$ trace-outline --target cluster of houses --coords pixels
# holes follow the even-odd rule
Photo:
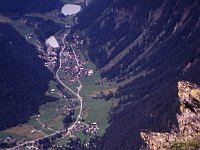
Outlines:
[[[15,146],[17,143],[17,139],[14,138],[10,136],[8,136],[8,137],[0,139],[0,148],[4,148],[11,147]]]
[[[25,35],[26,40],[30,40],[29,39],[33,38],[33,36],[30,32],[30,34]]]
[[[27,143],[28,141],[29,140],[25,137],[17,139],[16,138],[11,136],[7,136],[6,138],[1,138],[0,141],[0,149],[6,149],[12,147],[16,147],[14,146],[21,145],[23,143]]]
[[[82,78],[82,77],[87,75],[87,70],[85,69],[84,68],[81,62],[78,63],[80,64],[78,67],[76,60],[75,61],[75,56],[73,52],[67,50],[62,53],[62,62],[61,62],[62,64],[61,71],[65,73],[65,76],[64,76],[68,82],[76,82],[78,78],[79,79]],[[77,59],[79,59],[78,55],[77,57],[76,55]]]
[[[43,45],[41,41],[37,40],[36,43],[37,49],[39,53],[39,58],[43,59],[44,61],[45,59],[45,64],[44,64],[48,69],[53,70],[55,67],[57,62],[58,56],[58,54],[57,53],[59,48],[54,48],[47,44],[46,47],[47,45],[47,50],[45,46],[46,45]]]
[[[75,133],[75,131],[81,131],[84,133],[82,134],[89,135],[87,134],[91,135],[90,134],[96,135],[97,134],[99,129],[98,124],[98,122],[95,122],[91,124],[92,123],[88,124],[84,123],[80,121],[78,121],[75,125],[73,129]]]
[[[78,50],[80,50],[83,43],[83,40],[80,39],[78,35],[74,35],[74,41],[71,43],[66,43],[66,48],[62,51],[60,61],[61,59],[61,66],[60,71],[63,73],[62,78],[69,82],[77,82],[77,80],[84,77],[91,76],[94,72],[94,70],[88,69],[87,70],[84,66],[85,62],[81,61],[80,54]],[[40,54],[40,57],[45,60],[45,66],[52,70],[57,66],[58,61],[58,57],[60,49],[61,48],[63,48],[62,42],[60,43],[60,47],[56,48],[50,47],[52,46],[47,45],[47,50],[44,50],[45,48],[43,44],[38,40],[37,41],[37,47]],[[18,146],[22,147],[26,147],[30,149],[37,149],[42,146],[41,145],[38,141],[34,141],[30,143],[30,142],[22,140],[15,140],[17,139],[10,137],[8,137],[4,139],[0,139],[0,144],[5,143],[11,147]],[[77,107],[77,103],[74,99],[67,98],[65,102],[57,107],[56,110],[55,116],[61,114],[67,116],[72,116],[73,119],[74,111]],[[88,124],[84,123],[85,122],[78,121],[71,132],[74,133],[77,131],[82,131],[84,135],[91,134],[96,135],[99,129],[98,124],[97,122],[92,123]],[[48,129],[52,131],[55,131],[52,127],[44,123],[40,122],[40,117],[42,116],[38,112],[35,116],[36,120],[43,126],[41,127]],[[55,90],[56,89],[52,89],[48,92],[52,93],[56,93],[60,95],[61,97],[66,98],[66,96],[63,92]],[[66,132],[63,125],[63,128],[56,132],[55,133],[56,136],[61,134],[62,133]],[[30,132],[33,133],[40,130],[35,128]],[[27,35],[27,38],[31,37],[31,35]],[[58,39],[61,40],[63,39]]]
[[[47,52],[43,58],[46,60],[45,65],[47,67],[51,70],[55,68],[57,61],[57,51],[58,49],[57,48],[53,48],[49,46],[47,49]]]
[[[74,110],[78,103],[76,102],[74,101],[76,100],[71,99],[67,99],[65,102],[64,100],[62,104],[61,104],[56,108],[55,117],[59,115],[62,115],[66,117],[68,116],[73,118],[74,112]],[[42,125],[42,128],[48,128],[46,129],[53,131],[57,131],[53,129],[52,126],[47,125],[49,124],[44,123],[39,120],[41,116],[39,112],[35,115],[36,120]],[[63,129],[59,129],[59,130],[63,130],[64,129],[64,125],[63,124]]]
[[[77,35],[75,36],[74,37],[74,41],[68,45],[68,47],[62,52],[61,59],[61,71],[66,74],[63,77],[69,82],[75,82],[79,79],[84,77],[92,75],[94,72],[93,70],[89,69],[85,69],[84,64],[86,63],[80,60],[80,54],[78,50],[80,50],[83,42],[83,40],[79,39],[79,36]],[[75,49],[76,51],[76,52],[74,51]]]
[[[57,111],[56,115],[62,114],[63,115],[69,115],[73,114],[74,110],[76,106],[76,104],[72,99],[68,99],[66,102],[67,104],[63,106],[64,105],[60,105],[56,110]]]

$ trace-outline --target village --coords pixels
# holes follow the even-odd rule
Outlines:
[[[30,149],[41,149],[44,145],[50,141],[52,147],[57,147],[57,143],[63,138],[68,137],[68,139],[76,137],[76,132],[81,132],[85,135],[97,135],[100,127],[98,121],[93,121],[85,123],[83,118],[82,105],[84,101],[83,97],[79,93],[82,87],[80,80],[89,76],[92,76],[96,70],[84,68],[88,61],[82,59],[81,51],[83,44],[83,40],[79,34],[73,34],[73,40],[67,41],[66,36],[69,30],[69,26],[66,26],[66,30],[63,34],[53,35],[47,39],[45,43],[36,38],[35,46],[39,53],[39,57],[44,61],[44,66],[46,67],[53,73],[58,84],[57,88],[51,88],[46,92],[50,95],[56,95],[65,100],[57,106],[53,116],[64,116],[64,120],[60,120],[63,125],[63,127],[57,129],[47,122],[42,119],[43,114],[39,111],[34,115],[32,117],[36,123],[42,127],[37,127],[26,125],[28,135],[19,138],[11,135],[4,138],[0,138],[0,144],[2,148],[17,149],[27,148]],[[27,41],[31,40],[36,37],[31,33],[24,35]],[[16,127],[9,129],[12,130],[24,128],[24,124],[21,124]],[[72,84],[75,83],[77,91],[70,87],[68,84]],[[74,95],[69,98],[68,92]],[[97,85],[103,85],[100,81]],[[44,131],[48,131],[50,134],[45,133]],[[79,86],[76,85],[79,84]]]
[[[79,99],[75,98],[69,98],[67,94],[61,90],[55,89],[53,88],[49,90],[49,94],[56,94],[65,99],[65,101],[56,108],[55,116],[61,114],[65,117],[63,121],[63,127],[58,130],[55,129],[51,126],[45,123],[40,120],[42,114],[39,112],[35,114],[35,119],[42,127],[42,129],[46,129],[52,131],[53,133],[49,135],[44,134],[42,137],[35,140],[30,141],[29,142],[27,138],[17,139],[14,137],[8,137],[4,139],[0,139],[0,143],[5,145],[9,144],[9,147],[21,148],[24,147],[31,149],[33,148],[38,149],[41,147],[41,141],[45,141],[45,139],[49,139],[51,141],[55,141],[55,139],[67,136],[70,137],[75,137],[76,132],[81,131],[85,135],[97,135],[99,129],[98,122],[92,122],[88,124],[85,123],[81,116],[82,112],[80,111],[78,118],[75,118],[75,111],[80,109],[81,106],[77,103]],[[55,48],[48,44],[47,45],[47,52],[43,58],[47,61],[43,64],[48,68],[53,71],[57,66],[60,62],[60,67],[59,71],[60,79],[66,83],[73,83],[77,82],[84,77],[91,76],[94,72],[93,70],[87,69],[86,70],[84,66],[86,62],[83,62],[80,58],[80,51],[83,41],[78,35],[75,35],[72,43],[65,42],[64,45],[62,42],[62,38],[59,39],[60,46]],[[30,134],[42,133],[43,134],[42,130],[37,128],[33,128]],[[40,43],[38,40],[38,46]],[[84,101],[82,97],[80,99]],[[54,146],[56,147],[55,142]],[[42,44],[41,47],[42,49]]]
[[[78,82],[78,80],[84,77],[91,76],[95,71],[91,69],[87,69],[83,66],[87,63],[81,60],[80,51],[83,43],[83,39],[80,38],[79,35],[73,35],[73,39],[74,39],[71,43],[67,42],[63,43],[62,38],[62,34],[58,39],[59,47],[52,47],[51,45],[47,44],[47,50],[45,66],[49,68],[51,70],[55,68],[58,61],[59,63],[60,61],[60,68],[59,72],[60,74],[60,78],[67,83],[73,83]],[[74,120],[74,113],[76,109],[80,108],[80,106],[78,106],[78,102],[74,99],[68,98],[65,97],[67,96],[61,91],[57,93],[57,94],[66,99],[66,105],[61,106],[57,108],[56,113],[61,113],[65,115],[69,122],[65,122],[65,128],[71,123],[70,121]],[[70,132],[69,136],[74,136],[77,131],[82,131],[84,135],[91,134],[96,135],[98,132],[98,122],[94,122],[87,124],[81,121],[83,120],[81,119],[74,124],[74,126]],[[43,124],[40,122],[44,128],[46,128],[50,129],[52,128],[47,126],[49,125]],[[55,89],[51,89],[50,92],[53,93],[55,92]],[[40,116],[40,114],[36,116],[37,120],[39,120]]]
[[[79,79],[89,76],[91,76],[94,72],[94,71],[90,69],[86,69],[84,66],[86,62],[84,62],[81,60],[80,51],[83,43],[83,39],[79,38],[79,35],[73,35],[73,39],[74,39],[71,43],[65,42],[66,48],[61,50],[63,51],[61,52],[60,53],[60,71],[62,75],[60,78],[68,83],[74,83],[79,81],[80,83]],[[98,129],[98,124],[99,123],[95,122],[88,124],[82,122],[82,117],[80,117],[80,119],[76,121],[72,129],[69,133],[70,136],[74,135],[77,131],[83,131],[84,134],[92,134],[96,135],[99,128]],[[73,106],[69,108],[69,110],[74,112],[74,108]],[[65,46],[63,45],[60,47],[62,48]],[[82,97],[79,98],[84,101]],[[80,87],[77,87],[77,89],[80,89]],[[67,114],[73,114],[71,113],[67,112],[69,113]],[[81,116],[81,112],[80,115]]]

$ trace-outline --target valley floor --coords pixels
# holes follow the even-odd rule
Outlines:
[[[108,81],[100,79],[100,73],[93,63],[89,61],[87,61],[81,51],[83,39],[79,39],[77,34],[74,41],[70,42],[66,41],[66,37],[70,30],[66,30],[64,33],[55,35],[61,45],[60,48],[55,48],[48,47],[48,59],[53,52],[56,58],[56,61],[47,60],[45,64],[55,75],[55,80],[49,83],[49,90],[45,93],[48,95],[57,98],[57,101],[44,104],[40,106],[38,112],[30,118],[28,122],[0,132],[0,137],[1,141],[15,144],[8,149],[38,148],[38,141],[42,141],[48,138],[53,138],[57,140],[53,143],[53,147],[58,147],[62,146],[67,147],[67,141],[71,138],[80,139],[86,146],[90,139],[96,135],[101,136],[105,133],[105,129],[109,126],[108,122],[109,118],[109,113],[112,107],[112,100],[107,101],[103,98],[103,94],[107,92],[115,87],[115,83],[109,83]],[[38,40],[31,29],[27,27],[26,34],[20,28],[21,24],[23,24],[22,21],[17,21],[11,22],[21,33],[24,36],[30,35],[30,30],[33,36],[27,38],[30,42],[39,47],[38,50],[42,51],[41,45],[45,43],[38,42]],[[52,70],[59,66],[56,71]]]

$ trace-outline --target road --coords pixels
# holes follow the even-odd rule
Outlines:
[[[79,99],[80,103],[80,109],[77,119],[76,117],[76,121],[68,128],[67,133],[66,135],[70,135],[71,131],[74,127],[75,125],[81,117],[82,109],[83,105],[82,98],[80,95],[80,92],[82,88],[82,84],[79,79],[78,82],[79,82],[79,86],[76,88],[78,89],[77,93],[73,91],[73,90],[63,83],[59,76],[59,72],[62,66],[62,60],[61,62],[62,57],[60,56],[62,56],[62,52],[66,49],[66,46],[65,39],[69,32],[65,34],[64,35],[62,39],[63,47],[61,50],[59,54],[60,58],[59,67],[57,71],[56,72],[56,77],[57,79],[60,83],[62,85],[72,93]],[[66,132],[66,131],[64,128],[63,130],[55,132],[49,135],[45,135],[45,136],[34,140],[23,143],[12,148],[6,149],[8,150],[12,150],[19,149],[24,146],[27,146],[28,144],[32,144],[36,142],[37,141],[50,137],[55,136],[57,134],[62,134]],[[72,49],[75,56],[76,62],[77,62],[77,66],[81,66],[80,65],[78,61],[76,54],[73,47],[71,46]],[[78,79],[78,74],[77,73],[77,77]]]
[[[82,84],[78,78],[78,73],[77,74],[77,78],[79,83],[79,87],[78,85],[77,90],[78,90],[77,93],[75,92],[62,82],[62,81],[59,76],[59,72],[62,66],[62,60],[61,62],[62,57],[60,56],[62,56],[62,52],[65,50],[66,46],[65,39],[67,35],[68,34],[64,34],[64,37],[62,39],[63,47],[59,55],[60,57],[60,63],[59,68],[56,73],[56,77],[57,79],[60,83],[61,84],[72,93],[79,99],[80,103],[80,110],[75,122],[71,125],[72,126],[68,128],[67,135],[69,135],[71,131],[74,127],[75,125],[81,117],[82,110],[83,104],[82,99],[80,95],[80,92],[82,88]],[[77,65],[78,66],[80,66],[79,62],[77,58],[77,56],[75,52],[73,47],[70,44],[70,46],[73,51]],[[76,70],[78,71],[78,69]]]

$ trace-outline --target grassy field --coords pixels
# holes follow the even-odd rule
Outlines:
[[[78,131],[76,134],[76,135],[81,141],[85,143],[89,142],[91,138],[94,138],[94,135],[85,135],[81,132],[83,131]]]
[[[43,19],[46,20],[50,20],[60,24],[71,26],[74,24],[73,17],[74,16],[67,16],[63,18],[61,18],[54,14],[59,13],[61,12],[57,12],[60,10],[55,10],[49,13],[41,14],[42,13],[37,13],[27,14],[26,16],[38,17]]]
[[[6,132],[9,132],[7,133],[18,135],[22,137],[27,137],[27,138],[32,140],[35,139],[43,137],[45,134],[40,132],[36,130],[33,132],[32,131],[34,130],[32,126],[28,125],[24,125],[20,126],[17,126],[13,128],[6,130]]]
[[[3,138],[7,138],[5,137],[11,136],[16,138],[19,139],[20,137],[16,135],[10,133],[6,131],[1,131],[0,134],[0,139]]]
[[[64,101],[60,100],[56,102],[52,102],[41,106],[39,112],[40,110],[41,116],[40,118],[39,118],[41,122],[47,125],[52,127],[52,129],[57,130],[62,129],[64,125],[62,121],[64,118],[65,117],[61,114],[57,113],[57,107],[58,109],[59,105],[62,105]]]
[[[37,39],[35,34],[34,33],[34,28],[29,26],[22,22],[24,21],[21,19],[17,20],[10,20],[9,24],[15,28],[23,37],[27,38],[28,33],[29,34],[31,34],[31,38],[30,39],[29,37],[27,41],[32,44],[35,45],[36,45],[36,43]]]
[[[82,82],[83,87],[80,93],[83,97],[84,101],[83,102],[83,109],[84,109],[83,113],[83,117],[85,121],[85,123],[88,123],[99,122],[99,134],[100,136],[104,134],[105,130],[109,125],[108,122],[109,116],[109,112],[111,109],[112,102],[110,101],[106,101],[103,99],[94,99],[90,96],[94,93],[97,93],[105,90],[106,89],[110,88],[110,84],[115,84],[113,83],[106,82],[101,85],[95,85],[95,82],[100,79],[100,72],[98,71],[96,71],[93,75],[86,78],[81,79],[81,84]],[[88,63],[86,67],[90,69],[96,69],[94,65],[90,62],[91,63]]]
[[[81,79],[81,82],[83,86],[81,93],[80,91],[81,95],[91,95],[91,94],[96,92],[99,91],[99,92],[104,90],[105,89],[109,87],[109,83],[107,82],[101,85],[95,85],[95,84],[98,80],[99,78],[100,80],[100,72],[98,71],[93,74],[93,75],[86,78]]]
[[[28,123],[25,124],[28,125],[29,125],[38,129],[41,129],[42,127],[42,125],[36,120],[34,116],[32,116],[28,122]]]
[[[111,89],[114,84],[115,86],[115,83],[105,82],[101,85],[94,84],[100,79],[100,72],[98,71],[96,71],[93,75],[83,78],[80,80],[83,86],[80,92],[80,94],[83,98],[83,107],[82,116],[84,120],[84,122],[88,124],[91,123],[95,122],[99,122],[99,130],[98,135],[101,136],[105,133],[105,129],[109,126],[108,122],[109,118],[109,111],[111,110],[112,102],[113,101],[106,101],[103,99],[94,99],[90,96],[94,93],[99,93],[105,90]],[[90,141],[88,140],[94,136],[92,135],[85,135],[81,132],[83,131],[80,131],[76,133],[76,136],[81,139],[82,142],[86,140],[86,141]],[[96,69],[95,65],[90,62],[89,62],[84,66],[88,69],[96,70]],[[66,85],[73,89],[77,86],[77,85],[73,87],[73,85],[71,85],[71,83],[66,82]],[[78,110],[74,113],[78,114]]]
[[[62,107],[66,105],[68,105],[67,98],[62,98],[58,93],[59,91],[56,86],[57,84],[56,82],[52,81],[49,84],[49,90],[54,89],[55,89],[55,92],[48,95],[58,98],[59,100],[55,102],[50,102],[46,104],[40,106],[39,112],[41,113],[40,121],[43,123],[47,124],[47,125],[52,127],[52,129],[57,130],[63,128],[64,124],[63,125],[63,120],[65,116],[63,115],[64,113],[62,110],[58,111],[57,109]],[[76,109],[75,112],[75,118],[76,116],[76,111],[78,114],[79,110],[80,109]],[[74,101],[76,101],[75,99]]]
[[[85,123],[88,123],[99,122],[99,134],[100,136],[104,134],[105,130],[109,125],[108,122],[109,116],[109,112],[111,108],[112,103],[110,102],[112,101],[99,100],[95,100],[91,98],[86,96],[85,98],[84,96],[84,106],[83,117],[85,121]]]
[[[99,92],[105,89],[110,87],[108,82],[103,84],[102,86],[98,85],[95,85],[95,83],[99,78],[100,80],[100,74],[97,70],[97,72],[93,74],[93,75],[86,78],[81,79],[82,85],[83,83],[83,87],[81,91],[81,95],[83,98],[83,111],[82,116],[84,120],[84,122],[88,124],[88,123],[99,122],[99,128],[98,135],[101,136],[105,133],[105,129],[109,126],[108,122],[109,116],[109,112],[111,108],[112,102],[110,101],[106,101],[102,99],[93,99],[90,95],[95,92]],[[51,126],[53,130],[58,130],[63,127],[63,121],[64,117],[61,112],[60,114],[57,110],[58,107],[63,107],[61,106],[66,105],[66,99],[61,97],[60,96],[60,95],[56,93],[59,91],[56,87],[57,83],[53,81],[52,80],[49,84],[49,90],[54,89],[56,89],[54,93],[47,93],[52,96],[58,98],[59,100],[55,102],[50,102],[40,106],[39,111],[41,115],[42,116],[38,119],[43,123],[44,123],[49,127]],[[43,128],[41,124],[36,120],[35,116],[32,116],[28,122],[28,123],[23,124],[21,128],[18,126],[11,129],[5,130],[7,131],[0,132],[0,138],[6,137],[11,135],[15,137],[25,137],[29,139],[36,139],[45,135],[45,134],[50,135],[48,134],[54,133],[47,128]],[[84,135],[81,131],[76,133],[76,136],[81,139],[82,143],[84,140],[85,142],[90,141],[88,140],[94,136],[92,135]],[[76,118],[80,110],[78,106],[81,104],[79,104],[75,110],[75,118]],[[68,139],[63,139],[59,142],[62,146],[66,141]],[[89,69],[95,69],[93,65],[94,64],[88,64],[87,67],[92,67]],[[31,133],[34,127],[35,128],[38,129],[33,133]],[[40,131],[42,132],[37,132]]]
[[[104,84],[100,85],[96,85],[95,83],[100,79],[100,73],[99,71],[95,71],[95,73],[91,76],[89,76],[86,78],[81,79],[81,83],[83,84],[83,90],[81,92],[82,95],[89,95],[96,94],[101,92],[105,92],[111,90],[116,90],[117,88],[117,84],[113,82],[110,82],[106,81],[102,83]],[[86,64],[86,68],[89,69],[96,70],[96,67],[90,62]]]
[[[55,102],[51,102],[41,105],[39,108],[40,115],[41,115],[39,119],[40,120],[42,124],[46,124],[47,127],[52,127],[53,130],[58,130],[62,128],[63,128],[64,124],[63,123],[64,116],[62,111],[57,111],[57,108],[61,107],[68,104],[67,103],[66,98],[62,98],[58,93],[59,91],[56,86],[57,84],[56,82],[52,81],[49,84],[49,92],[51,89],[55,89],[55,92],[53,93],[46,92],[48,93],[46,94],[59,99]],[[17,126],[13,128],[0,132],[0,138],[3,138],[8,136],[21,137],[26,137],[29,139],[36,139],[39,137],[44,136],[44,134],[47,134],[48,135],[53,133],[53,131],[52,131],[47,128],[43,128],[41,124],[36,120],[35,116],[31,116],[29,121],[21,126],[22,127]],[[30,132],[34,129],[32,128],[35,128],[40,131],[41,131],[41,133],[36,131],[33,133]],[[75,112],[75,117],[77,117],[79,110],[80,109],[76,109]]]

